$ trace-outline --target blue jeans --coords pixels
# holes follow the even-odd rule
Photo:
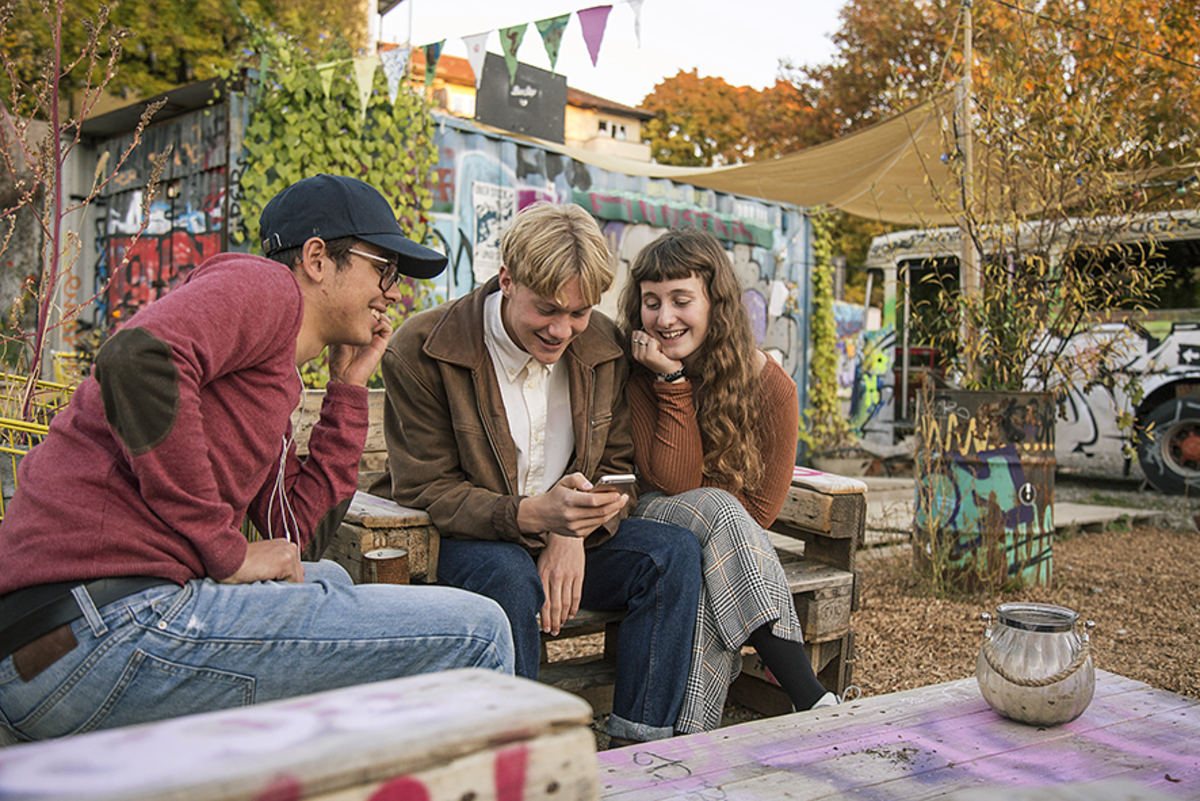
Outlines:
[[[581,606],[595,611],[628,610],[619,630],[616,683],[608,730],[611,735],[641,742],[672,736],[683,698],[690,663],[692,639],[701,583],[700,546],[695,536],[684,527],[640,519],[625,519],[612,539],[587,551]],[[538,614],[544,602],[544,592],[534,557],[514,542],[441,539],[438,567],[439,581],[485,595],[501,605],[512,624],[518,676],[537,678],[540,650]]]
[[[306,583],[263,582],[229,586],[207,579],[150,588],[97,609],[83,592],[85,616],[70,625],[79,645],[27,683],[18,676],[9,657],[0,662],[0,725],[23,739],[42,739],[250,704],[409,675],[462,667],[482,667],[511,673],[513,666],[512,639],[504,613],[488,599],[449,588],[378,585],[355,586],[346,572],[334,562],[306,563]]]

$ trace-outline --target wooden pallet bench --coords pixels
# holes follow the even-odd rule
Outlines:
[[[772,541],[784,566],[812,665],[824,687],[840,695],[851,685],[854,654],[854,634],[850,626],[851,612],[858,608],[859,586],[856,556],[865,532],[867,486],[861,481],[798,467],[781,513],[771,528]],[[325,556],[339,562],[358,581],[363,551],[391,546],[409,550],[409,572],[415,581],[435,583],[439,536],[425,511],[409,509],[359,491]],[[618,628],[624,613],[582,610],[557,637],[543,636],[540,681],[583,696],[599,711],[610,709]],[[770,715],[789,712],[790,703],[750,648],[745,650],[742,674],[730,690],[730,699]],[[360,487],[366,487],[385,466],[385,448],[382,436],[382,391],[372,391],[370,407],[371,430],[360,466]],[[298,447],[303,447],[320,407],[320,393],[309,393],[293,419]],[[600,634],[604,644],[589,648],[586,656],[568,659],[552,659],[549,643],[569,641]]]
[[[865,522],[865,490],[842,497],[813,487],[811,481],[793,484],[785,510],[772,532],[805,636],[806,650],[822,684],[839,695],[851,684],[854,646],[850,617],[858,605],[858,581],[853,559]],[[410,573],[415,581],[434,583],[440,537],[425,511],[406,508],[359,491],[325,556],[338,562],[358,580],[363,552],[378,547],[408,548]],[[557,637],[544,636],[540,681],[579,695],[601,712],[610,709],[618,630],[625,613],[582,610]],[[731,688],[730,699],[766,714],[781,714],[790,711],[790,703],[751,650],[747,649],[742,675]],[[586,657],[552,661],[549,643],[573,640],[590,635],[601,635],[603,644],[591,647]]]
[[[866,485],[859,481],[798,468],[784,508],[771,531],[793,598],[811,663],[824,687],[840,695],[851,685],[855,638],[850,626],[851,612],[858,608],[859,582],[854,559],[865,529]],[[555,637],[543,635],[543,656],[539,680],[580,695],[602,713],[611,709],[611,686],[614,680],[617,634],[623,613],[583,610]],[[750,648],[744,650],[743,673],[730,689],[730,699],[765,714],[773,715],[791,712],[791,703]],[[550,644],[603,633],[603,646],[587,656],[552,661]]]

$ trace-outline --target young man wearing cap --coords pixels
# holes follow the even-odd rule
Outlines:
[[[135,315],[101,347],[94,370],[19,467],[17,489],[0,531],[0,728],[21,739],[41,739],[252,703],[433,670],[474,666],[512,672],[511,634],[502,611],[489,600],[449,588],[354,586],[346,572],[331,562],[301,565],[299,552],[337,526],[356,488],[358,463],[367,430],[367,383],[392,331],[382,313],[398,298],[397,273],[429,278],[444,269],[445,258],[404,238],[388,203],[377,191],[356,179],[323,175],[301,181],[277,195],[262,212],[261,229],[267,259],[241,254],[219,254],[193,270],[182,284]],[[303,391],[297,367],[329,348],[330,383],[306,460],[297,458],[289,418]],[[249,543],[238,529],[247,514],[265,539]]]
[[[700,550],[696,537],[685,528],[626,517],[636,500],[631,486],[620,492],[590,493],[602,476],[632,472],[633,448],[625,385],[628,367],[612,321],[592,308],[614,279],[606,242],[594,219],[579,206],[538,204],[520,213],[501,241],[503,264],[497,277],[467,295],[409,319],[392,338],[383,360],[386,389],[385,427],[390,475],[370,490],[411,507],[425,508],[440,531],[439,580],[497,599],[512,623],[518,676],[538,677],[539,630],[555,634],[580,608],[627,611],[620,629],[616,683],[608,730],[617,744],[670,737],[683,700],[701,579]]]

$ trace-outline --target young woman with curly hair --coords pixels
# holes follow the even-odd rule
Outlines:
[[[741,670],[740,647],[749,642],[788,694],[797,711],[838,702],[820,685],[811,668],[785,576],[765,529],[780,512],[791,481],[797,444],[798,408],[796,385],[777,363],[756,347],[739,283],[721,243],[709,233],[690,231],[671,231],[645,247],[635,259],[621,301],[621,318],[633,361],[628,388],[636,458],[642,498],[634,515],[689,527],[699,538],[703,551],[704,583],[699,604],[688,685],[676,732],[690,733],[719,727],[728,686]]]

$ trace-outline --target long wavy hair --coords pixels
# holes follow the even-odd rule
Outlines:
[[[703,474],[717,484],[739,490],[757,485],[762,475],[758,421],[762,416],[759,404],[756,346],[740,285],[725,250],[713,235],[695,230],[672,230],[642,249],[635,259],[621,297],[621,321],[627,350],[632,331],[641,329],[641,283],[683,279],[696,275],[703,282],[710,302],[709,323],[705,340],[689,368],[704,454]],[[630,358],[633,371],[647,371],[646,367]]]

